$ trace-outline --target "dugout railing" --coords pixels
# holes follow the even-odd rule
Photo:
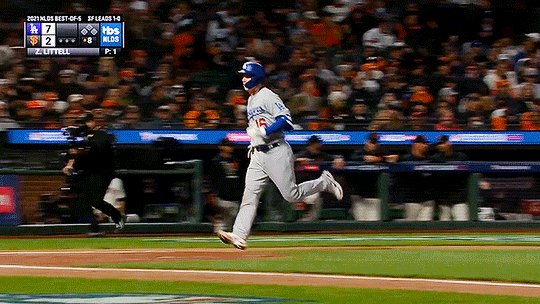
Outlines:
[[[316,220],[302,222],[299,215],[303,212],[295,205],[283,201],[276,187],[269,187],[268,193],[262,199],[253,231],[373,230],[382,229],[399,229],[403,230],[420,229],[463,229],[520,228],[535,229],[540,211],[540,191],[536,191],[540,178],[540,163],[480,162],[446,163],[401,163],[391,164],[381,163],[347,162],[343,168],[333,168],[331,162],[309,164],[315,176],[325,169],[331,170],[337,179],[343,182],[346,196],[343,202],[336,201],[328,194]],[[179,208],[189,208],[189,218],[168,218],[164,221],[143,219],[144,209],[139,209],[142,221],[138,223],[128,223],[123,233],[176,233],[191,232],[212,233],[212,226],[205,214],[205,206],[202,161],[195,160],[169,164],[170,168],[166,170],[117,170],[117,175],[129,183],[129,179],[138,180],[160,177],[165,179],[164,183],[171,187],[171,180],[181,180],[189,182],[189,205],[179,204]],[[0,192],[11,186],[19,203],[15,211],[36,212],[39,208],[39,200],[22,199],[24,190],[44,191],[43,184],[58,187],[65,178],[59,170],[1,169],[0,174],[2,183]],[[434,201],[454,197],[467,204],[468,220],[441,222],[435,209],[431,221],[410,220],[404,216],[404,205],[424,193],[434,194]],[[0,213],[3,217],[0,234],[69,234],[84,233],[89,228],[80,224],[47,224],[37,218],[26,215],[9,223],[8,213]],[[356,221],[351,212],[354,205],[353,195],[363,198],[372,197],[378,200],[378,218],[374,221]],[[157,197],[152,201],[145,201],[145,205],[171,205],[166,195]],[[128,190],[127,194],[132,205],[127,212],[134,211],[133,206],[138,204],[132,199],[148,199]],[[276,219],[269,211],[276,212],[276,208],[283,213]],[[113,230],[113,224],[105,224],[107,232]],[[143,189],[139,182],[130,187]],[[0,209],[5,208],[5,197],[3,197]],[[456,178],[453,183],[448,182],[448,177]],[[420,187],[413,190],[414,183]],[[484,214],[490,208],[492,213]],[[4,191],[0,196],[6,196]]]
[[[343,201],[339,202],[329,195],[325,195],[316,221],[337,220],[357,220],[352,214],[359,201],[369,205],[365,198],[377,199],[377,217],[367,219],[385,222],[398,221],[426,221],[455,220],[472,222],[479,221],[531,221],[538,220],[540,215],[540,176],[540,163],[532,162],[471,162],[449,163],[414,162],[384,163],[347,162],[343,168],[334,168],[332,162],[317,162],[296,166],[297,181],[301,182],[308,178],[301,178],[305,171],[310,171],[312,177],[318,176],[322,170],[330,170],[344,187],[345,197]],[[291,222],[299,220],[301,211],[294,207],[287,208],[281,217]],[[409,205],[431,210],[429,217],[411,217],[408,210]],[[461,206],[461,210],[452,210],[452,218],[443,218],[444,211]],[[263,197],[264,211],[271,212],[266,204]],[[270,197],[281,197],[278,193]],[[271,191],[278,191],[273,186]]]
[[[203,222],[203,201],[202,197],[203,181],[203,160],[191,160],[186,161],[166,163],[163,169],[155,170],[145,170],[119,169],[115,171],[115,176],[121,179],[127,199],[126,213],[136,214],[139,218],[138,222],[154,223],[165,222],[182,222],[192,225]],[[72,219],[66,219],[62,217],[70,212],[61,207],[70,208],[76,199],[70,180],[59,170],[20,169],[0,169],[0,212],[1,226],[32,225],[39,225],[54,224],[65,227],[62,231],[69,233],[69,227],[73,223]],[[84,231],[75,227],[74,231]]]

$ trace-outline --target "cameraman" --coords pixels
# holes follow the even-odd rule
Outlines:
[[[76,172],[80,191],[77,203],[74,210],[74,214],[81,220],[85,219],[90,220],[93,232],[97,232],[98,227],[97,222],[93,215],[92,208],[93,207],[101,211],[112,219],[116,225],[116,230],[120,230],[124,227],[125,219],[125,215],[104,200],[105,193],[114,175],[114,157],[111,137],[106,131],[97,127],[96,122],[92,113],[89,112],[81,117],[81,126],[77,128],[71,128],[69,137],[73,142],[77,138],[83,138],[84,149],[70,149],[70,154],[69,161],[63,169],[63,173],[69,176]]]

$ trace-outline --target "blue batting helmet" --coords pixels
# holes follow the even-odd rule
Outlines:
[[[238,73],[243,74],[250,75],[252,79],[248,81],[245,85],[246,89],[251,89],[257,85],[262,83],[264,82],[266,77],[266,73],[263,67],[260,63],[256,62],[246,62]]]

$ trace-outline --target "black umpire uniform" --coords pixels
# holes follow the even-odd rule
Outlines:
[[[72,171],[78,173],[78,186],[79,192],[77,203],[74,207],[74,214],[78,221],[90,221],[93,232],[97,232],[98,226],[92,211],[92,207],[94,207],[110,217],[115,223],[117,229],[122,229],[124,224],[124,217],[120,211],[104,200],[104,196],[113,177],[115,164],[111,137],[106,130],[96,127],[94,119],[92,114],[86,114],[83,118],[87,131],[85,138],[85,149],[72,156],[63,171],[67,174]]]
[[[213,194],[216,195],[216,201],[213,207],[217,207],[214,222],[214,231],[231,229],[241,201],[244,189],[244,180],[241,174],[241,169],[239,160],[234,155],[234,151],[235,147],[234,143],[224,138],[219,145],[220,153],[211,160],[210,174]]]

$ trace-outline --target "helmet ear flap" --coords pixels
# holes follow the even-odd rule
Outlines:
[[[246,89],[250,89],[254,87],[259,84],[263,83],[266,77],[266,73],[264,69],[260,63],[256,62],[247,62],[243,64],[242,70],[239,71],[240,74],[249,75],[251,76],[251,78],[245,85]]]

